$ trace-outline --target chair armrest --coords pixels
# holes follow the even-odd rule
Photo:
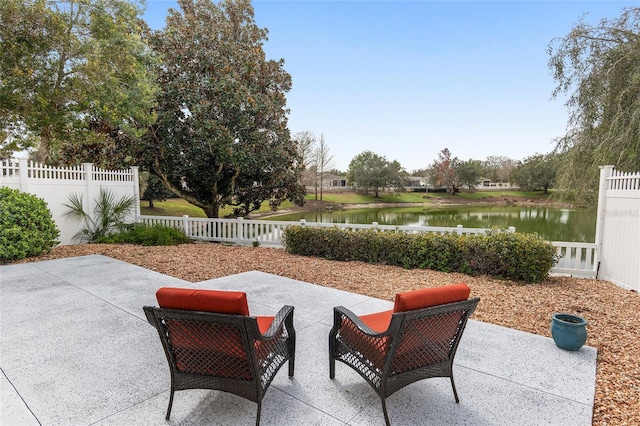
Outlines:
[[[340,329],[341,322],[341,318],[344,317],[354,324],[355,327],[361,332],[369,336],[374,337],[380,337],[389,336],[390,334],[388,330],[384,332],[377,332],[373,330],[369,327],[355,314],[344,306],[338,306],[334,308],[334,324],[333,328],[336,330]]]
[[[279,336],[279,332],[284,324],[288,331],[292,330],[293,326],[293,316],[294,308],[293,306],[285,305],[276,315],[272,323],[267,331],[256,340],[268,340],[274,337]]]
[[[158,327],[158,322],[156,316],[155,317],[153,310],[154,312],[155,307],[149,306],[144,306],[143,309],[145,313],[147,320],[153,327],[157,329]]]

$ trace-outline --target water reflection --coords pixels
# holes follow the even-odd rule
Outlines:
[[[352,210],[332,212],[312,212],[280,216],[271,219],[275,220],[296,221],[303,219],[310,222],[370,224],[374,222],[387,225],[410,226],[437,226],[454,227],[458,225],[475,228],[507,227],[514,226],[518,232],[536,233],[551,241],[594,242],[595,238],[596,211],[590,211],[543,207],[470,207],[464,206],[440,209],[427,209],[418,207],[404,208],[387,208]]]

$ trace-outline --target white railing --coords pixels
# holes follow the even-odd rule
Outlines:
[[[555,266],[551,269],[551,273],[558,274],[565,274],[587,278],[595,278],[597,270],[597,253],[596,249],[597,245],[595,243],[575,242],[552,242],[557,248],[557,252],[559,259]]]
[[[358,230],[375,229],[386,232],[420,233],[429,232],[443,234],[453,232],[462,235],[485,233],[489,229],[477,228],[465,228],[460,225],[456,227],[435,227],[380,225],[375,222],[371,224],[350,224],[311,222],[307,222],[303,219],[298,222],[284,221],[246,220],[242,218],[232,219],[220,219],[192,218],[186,215],[182,217],[152,216],[140,216],[138,221],[149,225],[160,224],[180,229],[189,237],[196,240],[219,242],[228,242],[243,245],[257,243],[262,245],[282,247],[282,238],[284,231],[288,226],[297,225],[316,227],[336,227],[342,229]],[[515,232],[515,228],[509,228],[510,232]]]
[[[247,220],[242,218],[234,219],[220,219],[192,218],[186,215],[182,217],[152,216],[140,216],[138,221],[149,225],[160,224],[182,230],[189,237],[194,240],[231,243],[243,245],[258,244],[262,246],[282,247],[282,237],[285,230],[288,226],[296,225],[316,227],[335,227],[343,229],[358,230],[374,229],[386,232],[421,233],[429,232],[442,234],[449,233],[456,233],[460,235],[482,234],[490,230],[482,228],[465,228],[461,225],[454,227],[396,226],[392,225],[366,224],[349,224],[314,222],[307,222],[303,219],[298,222],[284,221]],[[558,248],[559,261],[549,272],[556,274],[565,274],[591,278],[595,277],[597,264],[596,243],[552,242]],[[515,232],[515,227],[509,227],[509,232]]]
[[[611,175],[606,178],[607,185],[605,189],[612,190],[619,190],[626,191],[640,190],[640,172],[633,173],[627,172],[622,172],[611,168]]]

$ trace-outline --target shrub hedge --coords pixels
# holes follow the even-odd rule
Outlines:
[[[95,242],[102,243],[126,243],[147,246],[157,246],[176,245],[190,242],[190,239],[180,230],[160,224],[150,225],[140,223],[136,223],[127,226],[126,230],[109,236],[98,237]]]
[[[548,277],[549,271],[557,261],[556,247],[534,234],[513,233],[503,230],[494,230],[484,234],[469,235],[425,233],[413,234],[367,230],[352,231],[335,227],[327,228],[300,226],[290,226],[284,231],[283,242],[289,253],[346,261],[360,261],[401,266],[405,268],[416,268],[429,269],[447,272],[459,272],[471,275],[487,275],[495,277],[533,283],[543,281]]]
[[[58,243],[59,231],[45,201],[31,194],[22,192],[18,190],[0,186],[0,262],[5,262],[35,256],[49,250]]]

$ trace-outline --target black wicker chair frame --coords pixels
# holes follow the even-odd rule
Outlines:
[[[149,322],[157,329],[169,364],[171,376],[171,390],[166,419],[170,418],[175,391],[191,389],[211,389],[225,391],[242,397],[257,403],[256,425],[260,424],[262,400],[274,377],[282,365],[288,361],[289,377],[294,376],[296,334],[293,325],[293,306],[285,306],[276,315],[269,329],[263,336],[260,332],[256,318],[251,316],[233,315],[145,306],[144,311]]]
[[[456,403],[460,403],[455,386],[452,369],[457,348],[469,316],[473,313],[480,299],[474,298],[467,300],[416,310],[394,313],[387,331],[378,333],[370,329],[361,319],[348,309],[341,306],[334,308],[334,324],[329,336],[330,379],[335,378],[335,360],[341,361],[357,371],[373,388],[381,399],[386,426],[390,425],[386,404],[386,398],[407,385],[420,380],[433,377],[449,377],[451,382]]]

